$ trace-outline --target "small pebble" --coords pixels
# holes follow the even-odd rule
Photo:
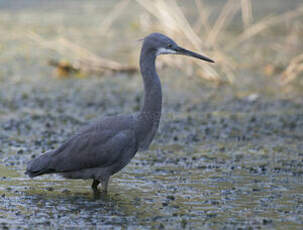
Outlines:
[[[174,200],[175,200],[175,196],[171,195],[169,195],[168,194],[167,199]]]
[[[47,187],[46,190],[50,191],[54,191],[54,188],[52,187]]]

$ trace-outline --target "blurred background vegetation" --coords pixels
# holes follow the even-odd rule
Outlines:
[[[55,66],[57,70],[56,75],[60,77],[67,76],[88,77],[93,74],[102,76],[110,72],[127,72],[131,74],[137,71],[140,45],[139,39],[154,31],[162,32],[176,40],[180,45],[207,55],[216,60],[216,65],[210,65],[188,58],[179,58],[168,56],[161,58],[158,62],[159,67],[174,66],[189,76],[195,76],[205,83],[213,83],[217,86],[229,84],[235,87],[239,87],[259,93],[292,95],[301,94],[303,82],[302,74],[303,70],[303,5],[300,0],[285,1],[281,0],[256,1],[246,0],[219,0],[215,1],[205,0],[176,1],[172,0],[158,0],[154,1],[140,0],[132,1],[128,0],[96,1],[19,1],[1,1],[0,6],[1,11],[0,37],[1,69],[0,76],[7,76],[21,78],[28,71],[31,76],[39,71],[45,77],[49,77],[51,66]],[[11,69],[18,64],[22,73]]]

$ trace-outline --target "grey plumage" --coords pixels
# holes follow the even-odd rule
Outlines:
[[[178,46],[175,42],[163,34],[154,33],[144,38],[140,59],[140,68],[144,83],[144,105],[138,114],[126,116],[116,116],[104,118],[98,122],[87,127],[69,139],[57,149],[52,151],[48,151],[36,159],[29,162],[26,172],[30,177],[35,177],[43,174],[54,173],[58,173],[67,178],[82,179],[93,179],[92,189],[97,190],[98,183],[102,183],[102,188],[106,193],[109,178],[128,164],[139,149],[147,149],[153,139],[158,128],[161,114],[162,100],[162,93],[160,80],[156,72],[155,65],[156,56],[163,54],[181,54],[201,59],[209,62],[213,62],[211,59],[182,48]]]

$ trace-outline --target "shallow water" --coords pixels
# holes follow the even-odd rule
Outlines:
[[[1,176],[0,187],[2,213],[0,219],[3,226],[28,228],[45,226],[51,228],[87,226],[117,227],[144,228],[148,227],[174,229],[179,228],[222,227],[233,228],[238,227],[295,228],[300,229],[302,225],[302,192],[303,147],[301,143],[303,119],[301,105],[290,101],[263,99],[251,103],[244,99],[234,98],[223,103],[218,99],[211,103],[202,98],[199,103],[193,103],[190,97],[179,107],[172,97],[174,85],[166,86],[170,95],[166,97],[165,109],[159,132],[149,151],[138,153],[128,166],[112,178],[107,196],[95,197],[90,188],[91,181],[73,180],[62,179],[58,176],[45,176],[32,180],[23,174],[26,163],[33,155],[37,155],[46,149],[58,146],[65,138],[104,111],[115,113],[120,111],[129,112],[129,107],[136,108],[138,94],[131,91],[133,84],[125,76],[112,79],[105,79],[101,81],[96,78],[89,80],[50,80],[47,86],[35,87],[30,96],[24,98],[17,96],[10,102],[5,99],[1,101],[1,107],[5,109],[1,116],[1,155],[2,161],[0,169]],[[119,94],[114,91],[119,83],[125,86]],[[6,87],[8,96],[13,91],[18,94],[15,88]],[[102,90],[109,85],[115,85],[112,90]],[[15,109],[9,109],[8,103],[13,103]],[[82,88],[90,88],[89,94]],[[62,91],[71,85],[70,90]],[[36,100],[42,104],[31,103]],[[95,95],[94,101],[89,95]],[[76,90],[77,98],[73,97]]]
[[[275,229],[302,229],[303,221],[303,178],[303,128],[302,97],[292,98],[266,92],[271,82],[259,91],[249,88],[242,89],[231,86],[216,88],[203,86],[199,80],[182,76],[179,71],[170,69],[159,72],[163,84],[164,98],[164,108],[159,132],[149,150],[138,153],[129,165],[111,179],[108,195],[94,195],[90,188],[91,181],[67,180],[55,175],[45,176],[32,180],[24,175],[26,164],[29,160],[47,149],[57,147],[69,136],[84,125],[104,115],[133,112],[138,110],[142,93],[142,83],[139,75],[129,76],[122,74],[113,76],[61,79],[53,79],[53,69],[45,64],[50,54],[24,38],[28,29],[51,35],[60,29],[57,23],[67,24],[69,29],[61,32],[81,43],[88,37],[87,47],[94,47],[99,41],[90,37],[94,28],[89,22],[97,23],[98,19],[81,18],[69,13],[83,8],[66,9],[68,17],[52,5],[41,11],[48,15],[48,20],[37,21],[41,13],[30,8],[16,13],[19,9],[2,10],[0,16],[5,23],[1,24],[0,48],[1,53],[0,90],[0,228],[27,228],[60,229],[64,228],[137,229],[199,229],[204,228],[217,229],[254,228]],[[116,52],[118,48],[106,48],[105,55]],[[95,12],[89,1],[85,12]],[[257,93],[257,98],[250,97],[251,93]],[[88,33],[79,33],[86,28]],[[103,48],[97,47],[96,52]]]

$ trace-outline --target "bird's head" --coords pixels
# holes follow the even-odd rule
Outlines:
[[[148,52],[152,52],[157,56],[163,54],[176,54],[189,56],[200,59],[205,61],[214,63],[214,61],[207,57],[191,51],[183,48],[179,46],[170,38],[160,33],[153,33],[144,38],[143,46]]]

